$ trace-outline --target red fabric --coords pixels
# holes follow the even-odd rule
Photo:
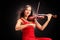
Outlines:
[[[36,37],[35,38],[34,31],[34,27],[30,26],[28,26],[22,30],[22,40],[53,40],[51,38],[41,37],[40,38]],[[30,23],[26,20],[25,19],[21,19],[23,22],[23,24],[28,24]]]
[[[38,38],[38,37],[35,39],[40,40],[53,40],[50,38],[46,37],[42,37]]]

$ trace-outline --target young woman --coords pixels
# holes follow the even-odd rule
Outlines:
[[[20,17],[20,19],[18,19],[16,24],[15,29],[16,31],[21,30],[22,32],[22,40],[53,40],[51,38],[41,37],[42,38],[35,37],[34,33],[34,29],[36,26],[39,30],[43,31],[47,26],[50,20],[51,20],[52,14],[47,14],[45,15],[49,18],[47,20],[43,25],[39,24],[39,23],[36,19],[35,17],[33,20],[29,20],[29,17],[32,16],[33,16],[32,9],[33,8],[29,5],[27,5],[23,8],[25,9],[21,12]]]

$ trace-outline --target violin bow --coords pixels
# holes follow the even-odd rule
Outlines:
[[[37,12],[36,13],[38,14],[40,3],[41,2],[38,3]]]

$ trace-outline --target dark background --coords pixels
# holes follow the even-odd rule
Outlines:
[[[1,2],[3,3],[1,3],[1,9],[2,11],[1,11],[1,26],[0,26],[1,30],[0,30],[1,32],[0,32],[1,34],[0,35],[1,35],[1,40],[21,40],[21,37],[22,37],[22,32],[21,31],[15,31],[14,27],[15,28],[15,25],[18,17],[17,11],[19,11],[20,8],[26,5],[26,4],[29,4],[32,5],[33,8],[36,12],[37,6],[39,1],[40,1],[40,9],[39,9],[39,13],[49,13],[49,12],[52,13],[54,15],[55,14],[58,15],[58,17],[57,18],[52,18],[48,26],[44,31],[41,31],[37,29],[37,28],[35,29],[35,34],[37,37],[49,37],[52,38],[53,40],[58,40],[59,38],[58,37],[60,35],[59,32],[60,31],[59,23],[60,23],[59,19],[60,20],[59,16],[60,17],[60,12],[59,12],[59,9],[60,7],[59,7],[59,0],[15,0],[15,1],[12,1],[12,0],[9,1],[6,0],[4,1],[2,0]],[[43,24],[46,21],[46,19],[45,20],[42,20],[42,21],[41,20],[39,21],[41,23]],[[41,21],[41,22],[40,21]]]

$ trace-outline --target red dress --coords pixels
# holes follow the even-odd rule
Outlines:
[[[41,37],[40,38],[36,37],[35,38],[34,31],[34,27],[30,26],[28,26],[22,30],[22,40],[53,40],[51,38]],[[29,24],[29,22],[27,22],[27,20],[21,18],[21,19],[23,22],[23,24]],[[32,21],[32,23],[33,23],[33,22]]]

